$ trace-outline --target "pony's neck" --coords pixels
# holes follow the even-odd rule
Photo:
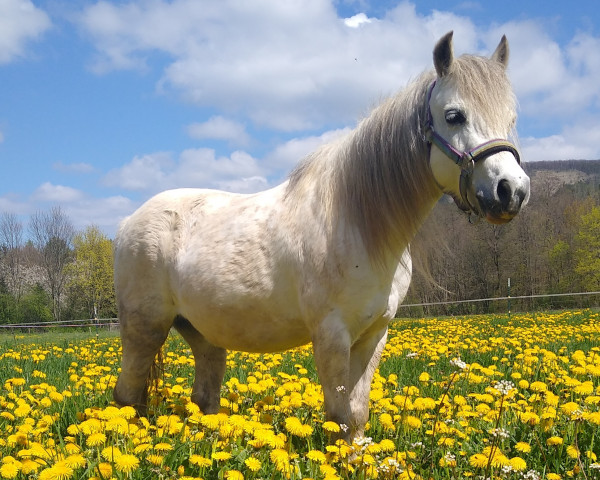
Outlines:
[[[340,176],[339,189],[337,193],[338,205],[348,220],[358,229],[373,263],[380,264],[398,260],[441,195],[429,166],[429,150],[422,131],[426,112],[426,90],[432,79],[432,74],[424,74],[421,78],[374,110],[370,116],[364,119],[338,150],[339,162],[336,174]]]

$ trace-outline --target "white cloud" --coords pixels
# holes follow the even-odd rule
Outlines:
[[[228,141],[231,145],[243,146],[249,144],[250,138],[243,124],[217,115],[212,117],[205,122],[189,124],[187,130],[189,136],[196,139],[211,139]]]
[[[144,191],[158,187],[165,184],[165,171],[173,167],[174,164],[169,153],[161,152],[142,156],[137,156],[129,163],[120,168],[112,170],[105,176],[104,183],[109,186],[117,186],[124,189],[132,191]]]
[[[116,232],[118,225],[122,219],[131,214],[139,205],[125,196],[118,195],[102,198],[98,198],[90,196],[86,196],[75,202],[60,204],[77,229],[83,229],[91,224],[97,225],[106,234],[113,238]]]
[[[352,130],[349,128],[344,128],[325,132],[318,136],[298,137],[279,145],[271,152],[266,156],[265,161],[266,164],[282,172],[287,173],[307,155],[315,150],[320,146],[348,134]]]
[[[80,191],[71,187],[60,185],[55,185],[49,182],[45,182],[36,189],[32,196],[33,199],[40,202],[46,202],[59,204],[68,203],[79,200],[83,197],[83,192]]]
[[[25,55],[25,50],[29,42],[37,39],[50,28],[51,22],[48,16],[45,12],[38,8],[29,0],[2,0],[0,3],[0,64],[11,62],[16,58],[21,57]]]
[[[159,86],[163,91],[175,91],[192,103],[217,109],[225,114],[242,114],[257,125],[284,131],[318,128],[334,122],[338,125],[352,121],[378,98],[392,93],[425,68],[431,68],[431,49],[438,38],[452,28],[457,32],[456,48],[473,50],[477,40],[472,23],[467,18],[440,12],[424,17],[417,14],[412,4],[402,3],[382,19],[371,19],[363,15],[356,15],[351,23],[361,28],[349,28],[339,16],[331,0],[313,0],[306,2],[239,2],[232,0],[202,3],[177,0],[170,3],[158,1],[112,5],[102,2],[86,8],[80,23],[93,41],[98,53],[96,68],[103,71],[127,68],[146,68],[146,59],[155,53],[167,60]]]
[[[228,186],[236,191],[253,191],[260,182],[263,186],[267,181],[256,182],[257,178],[265,178],[264,171],[253,157],[244,151],[235,151],[229,157],[217,156],[213,149],[185,149],[175,161],[171,154],[163,153],[150,154],[135,158],[130,162],[122,167],[110,171],[103,180],[106,185],[121,188],[127,190],[154,193],[171,188],[190,187],[217,188],[224,188]]]
[[[587,159],[600,159],[600,123],[599,119],[587,118],[579,121],[566,127],[558,134],[540,138],[527,137],[520,140],[524,160],[529,161],[556,160]]]
[[[352,28],[357,28],[361,25],[365,23],[371,23],[372,21],[371,19],[367,17],[368,16],[363,13],[359,13],[349,18],[344,19],[344,24],[349,27]]]

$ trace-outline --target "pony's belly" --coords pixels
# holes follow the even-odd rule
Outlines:
[[[294,319],[269,319],[265,316],[255,316],[242,311],[236,315],[228,316],[214,315],[201,318],[187,318],[190,322],[204,337],[207,341],[214,345],[225,349],[257,353],[271,353],[285,350],[307,344],[311,341],[310,334],[304,323],[300,320]]]

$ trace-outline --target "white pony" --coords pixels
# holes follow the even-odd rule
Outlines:
[[[506,140],[515,125],[515,99],[505,72],[509,48],[504,36],[491,58],[465,55],[454,59],[451,32],[438,41],[433,53],[435,70],[424,74],[408,87],[379,106],[346,137],[324,146],[303,160],[283,184],[252,196],[199,189],[170,190],[153,197],[122,223],[115,241],[115,279],[123,350],[122,369],[113,394],[117,403],[145,408],[149,371],[172,326],[176,328],[192,348],[196,371],[192,399],[206,413],[217,412],[226,363],[226,349],[256,352],[280,351],[313,342],[314,358],[323,390],[327,418],[348,427],[342,437],[348,440],[362,434],[367,420],[370,385],[386,341],[388,325],[408,289],[411,276],[410,241],[443,192],[452,195],[460,208],[499,224],[511,220],[529,199],[529,179],[521,168],[517,149]]]

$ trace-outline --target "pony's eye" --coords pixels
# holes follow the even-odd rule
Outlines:
[[[461,125],[466,122],[466,118],[464,114],[460,111],[455,109],[451,109],[445,112],[445,119],[448,124],[453,125]]]

